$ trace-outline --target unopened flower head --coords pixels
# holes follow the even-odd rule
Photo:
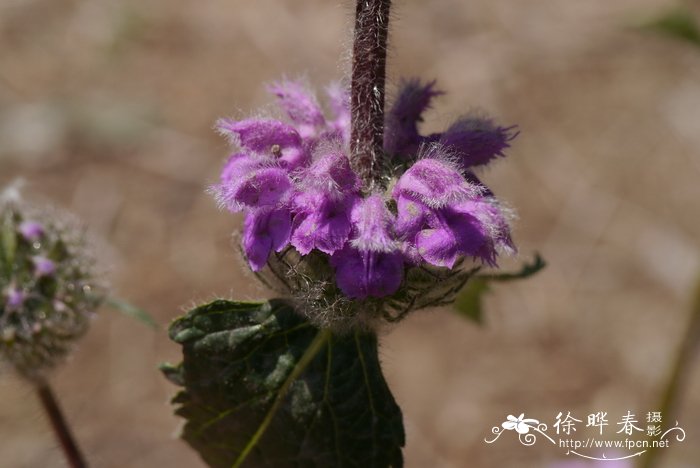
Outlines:
[[[435,82],[405,81],[385,118],[384,160],[378,165],[383,186],[364,186],[352,167],[349,147],[350,125],[349,94],[337,85],[327,88],[330,114],[323,111],[315,95],[299,82],[285,80],[270,87],[287,119],[255,118],[241,120],[221,119],[216,126],[235,146],[213,191],[221,206],[233,212],[245,212],[242,248],[251,269],[268,285],[280,285],[301,303],[299,309],[318,325],[344,327],[402,318],[411,310],[450,302],[472,272],[482,264],[494,266],[500,252],[513,252],[507,211],[472,171],[501,155],[516,135],[513,127],[499,127],[491,119],[470,115],[460,119],[443,133],[421,136],[418,126],[434,97],[443,94],[435,89]]]
[[[12,365],[23,376],[33,380],[40,379],[68,353],[74,341],[86,331],[90,317],[104,299],[103,289],[96,279],[82,230],[65,215],[61,216],[38,209],[20,200],[4,197],[0,193],[0,356]]]

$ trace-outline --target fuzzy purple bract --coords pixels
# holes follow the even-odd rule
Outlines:
[[[307,261],[314,264],[315,273],[306,271],[304,282],[318,282],[322,291],[336,287],[347,300],[354,301],[388,297],[403,293],[412,269],[435,270],[460,268],[465,259],[494,267],[499,253],[513,251],[507,212],[489,189],[476,177],[473,170],[501,156],[517,133],[514,127],[500,127],[488,118],[470,115],[459,119],[443,133],[421,136],[419,126],[434,97],[441,95],[433,82],[424,84],[417,80],[404,81],[385,117],[384,158],[385,173],[376,179],[382,183],[363,184],[353,168],[349,142],[350,132],[349,93],[340,84],[327,87],[329,113],[324,112],[315,95],[301,82],[284,80],[268,87],[287,117],[282,120],[273,118],[223,119],[217,123],[218,130],[229,138],[235,149],[222,170],[220,181],[212,190],[221,206],[231,211],[245,213],[242,247],[249,265],[255,273],[294,252],[297,268],[285,260],[286,268],[276,276],[290,277],[302,270],[297,266]]]

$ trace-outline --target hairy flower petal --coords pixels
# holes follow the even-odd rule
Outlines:
[[[423,228],[428,217],[429,209],[424,205],[407,196],[399,195],[397,202],[397,208],[398,214],[395,226],[395,231],[398,237],[405,240],[412,241],[417,233]]]
[[[243,153],[235,153],[228,158],[221,172],[220,178],[223,185],[224,184],[235,183],[246,177],[255,170],[261,168],[266,164],[266,160],[262,158],[247,155]]]
[[[273,167],[263,167],[251,172],[245,177],[239,180],[233,180],[227,184],[221,184],[218,198],[222,204],[232,211],[239,211],[245,207],[254,208],[277,205],[291,190],[292,184],[288,174],[284,169]]]
[[[363,199],[354,206],[351,213],[351,218],[353,225],[354,237],[350,244],[361,251],[388,252],[396,250],[396,243],[390,235],[390,227],[394,222],[393,215],[389,212],[383,199],[380,194],[375,194]]]
[[[434,89],[435,81],[424,84],[416,79],[402,81],[398,94],[394,103],[386,115],[385,122],[384,148],[387,153],[404,155],[415,154],[420,142],[420,137],[418,131],[418,123],[422,121],[422,113],[429,108],[432,99],[443,93]]]
[[[509,142],[517,136],[516,127],[501,127],[496,125],[492,119],[473,116],[467,116],[450,126],[447,131],[440,135],[439,142],[458,155],[463,168],[469,168],[474,166],[485,165],[498,156],[505,156],[503,151],[511,146]]]
[[[222,119],[218,121],[217,126],[222,133],[229,135],[237,142],[245,153],[252,153],[276,159],[285,167],[291,170],[301,166],[308,161],[308,154],[304,148],[301,136],[293,126],[273,119],[247,119],[239,121],[235,121],[228,119]]]
[[[328,124],[332,133],[339,136],[341,140],[345,145],[349,145],[350,141],[351,123],[350,92],[348,88],[338,83],[333,83],[327,87],[326,91],[329,98],[329,103],[333,118]]]
[[[294,230],[290,243],[304,256],[314,249],[317,249],[325,253],[330,254],[342,248],[347,241],[351,232],[350,211],[357,198],[353,197],[347,197],[339,200],[331,198],[321,193],[314,193],[295,200],[296,209],[298,213],[294,220]]]
[[[356,299],[363,299],[369,296],[382,297],[392,294],[398,290],[403,277],[403,260],[400,252],[381,252],[363,251],[347,246],[342,250],[336,252],[331,258],[331,264],[336,268],[336,279],[338,286],[346,296]]]
[[[296,126],[302,139],[315,135],[318,128],[325,125],[325,119],[322,111],[313,93],[305,86],[301,82],[284,80],[272,84],[268,87],[268,91],[275,95],[279,100],[281,107],[285,110],[289,117]]]
[[[249,212],[244,223],[243,247],[250,266],[253,271],[258,271],[264,267],[271,252],[280,250],[289,243],[291,228],[291,216],[288,210],[282,209],[273,210],[269,209],[262,209]]]
[[[474,217],[479,220],[484,229],[488,234],[490,242],[483,245],[484,250],[474,255],[483,259],[488,263],[495,264],[495,257],[496,253],[494,249],[500,249],[507,253],[515,253],[515,248],[510,233],[510,228],[506,214],[498,202],[492,197],[481,197],[479,198],[459,203],[451,207],[453,212],[459,214],[467,214]]]
[[[440,208],[452,203],[471,198],[480,193],[480,187],[469,183],[460,172],[445,161],[439,159],[427,157],[419,160],[402,175],[395,186],[392,194],[396,200],[402,196],[412,198],[432,208]]]
[[[332,149],[324,155],[316,160],[311,166],[303,171],[300,180],[300,185],[303,190],[310,191],[317,191],[322,192],[334,197],[338,198],[358,190],[360,186],[360,180],[352,169],[348,158],[340,149]]]
[[[431,228],[420,231],[417,235],[415,243],[419,253],[424,260],[433,265],[451,268],[460,256],[469,256],[477,258],[490,265],[496,265],[497,247],[501,247],[507,250],[512,247],[507,221],[498,207],[490,199],[482,199],[466,201],[437,210],[433,211],[428,222]]]
[[[425,261],[435,266],[451,268],[453,267],[460,255],[458,244],[455,234],[451,229],[444,228],[438,229],[427,229],[419,232],[416,238],[416,247],[418,252]]]

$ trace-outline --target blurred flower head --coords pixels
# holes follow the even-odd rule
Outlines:
[[[69,216],[44,211],[15,197],[0,194],[0,356],[10,363],[23,376],[33,380],[40,379],[68,353],[74,341],[86,331],[90,316],[103,300],[104,292],[93,271],[93,261],[89,254],[83,231]]]

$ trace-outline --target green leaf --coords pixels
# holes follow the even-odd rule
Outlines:
[[[662,34],[669,37],[689,42],[696,45],[700,45],[700,28],[696,19],[691,11],[682,7],[678,7],[664,13],[642,25],[642,28]]]
[[[112,297],[108,297],[105,302],[105,304],[127,316],[134,318],[151,327],[157,330],[161,327],[154,318],[146,311],[134,305],[120,299]]]
[[[164,365],[162,369],[170,381],[184,387],[172,401],[177,405],[176,414],[186,419],[182,436],[211,467],[401,467],[404,436],[401,412],[392,395],[382,374],[378,357],[377,338],[374,333],[357,331],[339,335],[314,327],[280,299],[257,304],[219,300],[196,308],[174,322],[170,328],[170,337],[183,347],[183,363],[177,366]]]
[[[6,271],[5,273],[9,276],[11,275],[14,262],[14,259],[17,247],[17,236],[12,224],[7,220],[0,218],[0,238],[0,260]]]
[[[454,303],[454,307],[459,314],[479,324],[483,323],[483,312],[482,297],[489,289],[489,281],[479,276],[470,279],[457,296]]]
[[[523,265],[520,271],[504,273],[477,275],[468,280],[466,284],[459,292],[456,297],[453,305],[455,310],[461,315],[480,324],[483,322],[483,297],[490,289],[490,283],[495,282],[507,282],[526,278],[535,274],[545,267],[546,263],[539,254],[535,254],[535,257],[531,263],[527,263]]]

